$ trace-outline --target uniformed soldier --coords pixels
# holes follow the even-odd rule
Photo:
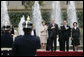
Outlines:
[[[11,33],[10,29],[11,31],[10,24],[9,26],[6,22],[6,25],[3,26],[3,34],[1,36],[1,45],[2,49],[4,47],[12,47],[13,39],[13,35],[12,37]]]
[[[2,32],[1,39],[1,53],[2,51],[1,56],[10,56],[8,55],[12,56],[8,53],[10,53],[10,50],[12,50],[13,38],[13,36],[11,34],[11,30],[10,25],[8,25],[7,21],[4,26],[2,28],[3,34]]]
[[[28,20],[27,22],[26,20],[23,24],[23,28],[24,34],[25,35],[21,36],[15,38],[15,42],[13,44],[13,55],[16,56],[35,56],[36,54],[36,50],[40,48],[40,39],[41,38],[37,37],[31,35],[33,24]]]

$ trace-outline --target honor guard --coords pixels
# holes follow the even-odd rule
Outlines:
[[[1,39],[1,56],[9,56],[10,54],[9,55],[10,51],[11,49],[12,51],[13,38],[13,36],[11,34],[11,29],[9,24],[8,23],[7,21],[4,26],[2,28],[3,34],[2,32]]]
[[[33,26],[32,21],[31,23],[30,19],[28,15],[27,21],[26,21],[22,24],[23,26],[24,35],[22,36],[20,36],[15,38],[15,42],[13,44],[13,55],[16,56],[35,56],[36,54],[36,50],[40,48],[40,41],[39,37],[32,36],[31,34]]]

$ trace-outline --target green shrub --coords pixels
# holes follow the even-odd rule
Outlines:
[[[13,26],[17,27],[19,23],[22,16],[23,14],[25,17],[26,19],[29,14],[30,18],[32,18],[32,12],[31,11],[25,12],[14,12],[10,11],[9,14],[10,20],[13,25]],[[50,22],[50,16],[51,16],[50,12],[44,12],[46,11],[42,12],[42,17],[44,21],[45,19],[46,23],[48,23]],[[77,12],[78,22],[80,27],[83,27],[83,12],[79,12],[81,11]],[[66,11],[62,11],[62,18],[63,20],[67,20],[67,15]]]

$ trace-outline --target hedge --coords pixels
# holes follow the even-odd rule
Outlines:
[[[32,18],[32,12],[31,11],[29,12],[16,12],[10,11],[9,14],[10,20],[13,25],[13,26],[17,27],[19,23],[22,16],[23,14],[25,17],[26,19],[29,14],[30,18]],[[50,21],[50,16],[51,16],[50,12],[42,12],[42,17],[46,22],[47,23],[51,22]],[[83,27],[83,12],[79,11],[77,13],[77,17],[79,18],[78,21],[80,27]],[[63,20],[67,20],[67,13],[64,11],[62,11],[62,18]]]

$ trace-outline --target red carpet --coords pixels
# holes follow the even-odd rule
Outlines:
[[[83,56],[83,52],[82,51],[78,52],[69,51],[69,52],[58,51],[54,52],[46,51],[37,51],[37,56]]]

